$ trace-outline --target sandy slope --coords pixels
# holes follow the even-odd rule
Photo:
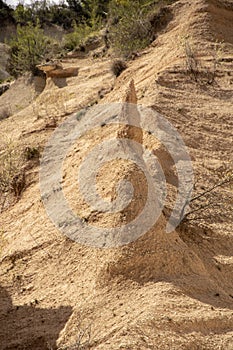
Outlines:
[[[203,350],[216,349],[233,350],[233,282],[232,189],[228,186],[218,189],[215,195],[221,206],[217,212],[208,208],[206,220],[194,226],[183,226],[181,230],[165,235],[165,216],[161,216],[157,224],[146,234],[135,242],[120,248],[103,250],[85,247],[67,239],[56,229],[47,216],[40,197],[37,167],[30,171],[30,185],[16,204],[1,214],[0,228],[2,233],[1,268],[0,349],[48,349],[75,343],[82,329],[88,337],[88,329],[91,324],[91,349],[172,349]],[[9,134],[22,145],[43,145],[55,127],[71,113],[98,100],[102,103],[122,100],[130,79],[134,78],[139,103],[151,106],[176,126],[188,147],[193,163],[198,189],[206,187],[220,178],[232,165],[232,155],[233,41],[233,5],[231,1],[203,0],[181,0],[169,8],[173,19],[152,45],[137,58],[129,63],[129,67],[116,81],[110,71],[110,59],[76,59],[64,61],[64,66],[80,66],[78,77],[68,78],[64,87],[59,89],[50,79],[45,89],[33,103],[13,116],[0,123],[0,131]],[[114,134],[115,131],[103,126],[98,135],[87,135],[79,140],[64,166],[67,176],[64,186],[72,205],[86,214],[81,202],[72,197],[73,189],[72,164],[77,164],[92,145]],[[198,56],[201,73],[197,83],[187,74],[182,40],[188,34]],[[215,83],[207,84],[206,72],[212,69],[215,40],[223,41],[221,57],[221,63],[217,67]],[[106,176],[100,176],[100,186],[109,189],[110,180],[117,182],[122,166],[110,177],[110,168],[105,168]],[[103,196],[109,196],[109,192],[103,191]],[[145,142],[151,143],[144,134]],[[100,95],[105,95],[100,101]]]

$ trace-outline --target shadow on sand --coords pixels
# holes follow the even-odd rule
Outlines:
[[[63,329],[69,318],[72,312],[72,308],[68,306],[62,306],[56,309],[46,309],[40,308],[39,304],[36,303],[32,305],[22,305],[18,306],[13,304],[10,296],[6,289],[0,286],[0,350],[56,350],[56,342],[62,329]]]

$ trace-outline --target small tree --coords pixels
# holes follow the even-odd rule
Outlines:
[[[36,67],[44,58],[49,51],[51,47],[51,43],[48,37],[45,36],[43,32],[38,23],[34,27],[30,22],[27,26],[22,26],[18,25],[17,30],[16,36],[11,39],[9,43],[11,49],[10,54],[9,66],[8,68],[11,74],[17,77],[18,76],[27,71],[30,71],[34,74],[36,71]]]
[[[146,1],[138,0],[133,1],[127,0],[112,0],[110,7],[110,14],[111,22],[113,23],[110,27],[110,40],[115,51],[125,56],[129,56],[133,52],[145,48],[152,40],[152,27],[148,17],[148,12],[149,6],[144,2]]]
[[[107,17],[108,7],[110,0],[81,0],[83,1],[77,0],[67,0],[68,5],[70,9],[76,13],[76,23],[80,23],[84,20],[88,25],[92,27],[96,25],[96,22],[98,22],[102,19]]]
[[[29,7],[25,7],[23,4],[19,3],[16,8],[14,12],[14,18],[17,24],[24,25],[25,25],[29,22],[32,21],[32,17],[33,17],[32,13],[32,9]]]
[[[61,4],[54,4],[51,6],[50,7],[51,19],[51,23],[57,24],[65,29],[69,29],[72,27],[72,23],[76,20],[77,20],[77,16],[75,12],[64,3],[59,3]]]

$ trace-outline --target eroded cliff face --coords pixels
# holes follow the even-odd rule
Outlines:
[[[80,135],[69,150],[63,164],[61,186],[71,209],[83,219],[83,223],[105,228],[116,227],[132,221],[143,209],[148,197],[148,187],[144,174],[135,164],[124,159],[114,159],[104,164],[99,170],[96,183],[101,198],[110,203],[118,198],[118,184],[121,179],[131,182],[133,186],[132,200],[125,209],[116,213],[102,213],[93,211],[82,196],[77,179],[78,170],[86,156],[98,145],[109,139],[138,141],[136,148],[129,146],[126,153],[142,155],[145,151],[141,145],[157,157],[164,172],[167,192],[165,207],[156,223],[142,236],[126,245],[104,249],[83,245],[66,237],[53,224],[45,211],[39,187],[39,165],[35,162],[26,168],[27,187],[17,201],[1,213],[0,222],[1,241],[0,258],[1,270],[0,274],[1,296],[0,319],[0,349],[47,349],[77,345],[82,334],[81,342],[91,349],[223,349],[231,350],[233,346],[232,285],[233,262],[232,257],[232,188],[228,185],[216,189],[214,197],[221,205],[217,210],[212,206],[207,207],[201,220],[191,222],[170,233],[166,233],[166,225],[177,194],[179,179],[175,165],[167,149],[151,134],[139,126],[141,122],[139,112],[141,105],[148,107],[174,125],[185,142],[192,161],[197,191],[203,191],[221,179],[222,175],[231,169],[232,159],[232,134],[233,58],[232,33],[233,13],[231,1],[198,0],[193,1],[181,0],[169,7],[173,17],[151,46],[128,64],[128,68],[116,80],[110,70],[111,59],[81,59],[69,58],[62,60],[63,68],[79,67],[78,75],[65,78],[65,84],[49,84],[24,108],[0,122],[0,133],[8,135],[18,147],[44,147],[55,129],[73,115],[79,127],[83,122],[92,123],[88,116],[97,108],[116,102],[125,102],[120,114],[123,120],[136,124],[136,127],[104,123]],[[22,80],[0,97],[0,104],[11,103],[14,98],[21,98],[35,86]],[[198,74],[197,79],[188,71],[184,40],[189,40],[198,60]],[[214,64],[217,51],[220,55],[216,68]]]

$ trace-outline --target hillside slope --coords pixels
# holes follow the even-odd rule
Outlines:
[[[1,306],[0,311],[0,349],[55,349],[57,345],[67,350],[69,345],[77,344],[83,331],[82,341],[91,343],[89,349],[104,350],[112,349],[137,350],[155,349],[172,350],[185,349],[190,350],[233,349],[233,219],[232,214],[233,194],[230,185],[216,189],[214,197],[222,205],[216,210],[209,206],[205,212],[206,219],[185,225],[170,234],[165,233],[165,217],[163,213],[155,225],[144,235],[134,242],[119,248],[103,249],[88,247],[67,239],[51,222],[42,203],[39,184],[39,166],[29,169],[27,174],[28,186],[16,203],[1,213],[0,229],[2,241],[0,255],[1,272],[0,279]],[[68,58],[63,60],[64,67],[80,67],[78,76],[59,81],[48,79],[44,90],[28,106],[12,116],[0,122],[0,133],[5,134],[21,147],[33,147],[44,146],[53,130],[70,115],[87,106],[122,101],[133,77],[139,104],[151,107],[170,121],[178,130],[188,148],[193,164],[197,189],[204,190],[220,179],[232,166],[233,40],[233,4],[231,0],[181,0],[168,7],[170,21],[150,47],[129,63],[127,69],[116,79],[110,71],[111,58],[98,59],[88,58],[82,59]],[[75,170],[92,147],[115,134],[116,130],[104,126],[79,138],[64,163],[64,190],[72,206],[95,223],[95,218],[87,210],[81,199],[75,198]],[[99,182],[104,196],[113,198],[115,194],[112,184],[116,184],[124,171],[133,175],[135,170],[124,164],[117,165],[115,174],[111,163],[100,176]],[[193,76],[187,69],[187,58],[184,47],[185,42],[191,45],[198,63],[198,76]],[[0,103],[10,103],[16,93],[11,87],[0,99]],[[119,224],[123,216],[106,219],[105,224]],[[156,148],[148,135],[144,135],[144,143]],[[138,187],[143,199],[144,188],[139,181]],[[167,203],[168,210],[174,203]]]

